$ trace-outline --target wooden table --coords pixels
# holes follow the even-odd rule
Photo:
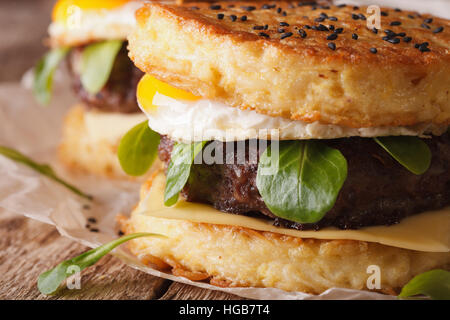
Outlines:
[[[82,290],[63,290],[57,296],[47,297],[40,294],[36,286],[36,280],[40,273],[71,257],[77,256],[88,248],[60,236],[54,227],[20,216],[0,211],[0,299],[229,299],[238,297],[215,291],[206,290],[158,278],[133,269],[125,265],[115,257],[107,256],[96,265],[82,272]],[[0,81],[19,81],[23,73],[32,66],[46,50],[42,45],[42,40],[46,35],[46,30],[50,20],[50,13],[54,0],[21,0],[19,1],[0,1],[0,59],[2,63],[0,70]]]
[[[57,230],[52,226],[17,215],[0,211],[0,299],[180,299],[203,299],[207,300],[218,299],[240,299],[239,297],[217,291],[211,291],[155,277],[128,267],[118,259],[109,255],[103,258],[95,265],[82,271],[81,290],[62,289],[56,296],[44,296],[37,291],[36,282],[39,274],[66,259],[76,256],[89,249],[66,238],[60,236]]]

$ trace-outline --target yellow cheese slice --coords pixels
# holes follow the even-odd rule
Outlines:
[[[384,226],[368,227],[357,230],[341,230],[334,228],[326,228],[319,231],[305,231],[276,227],[266,220],[221,212],[208,205],[188,202],[180,199],[177,204],[171,207],[166,207],[163,202],[165,177],[162,173],[154,178],[149,192],[141,195],[142,199],[135,212],[159,218],[185,220],[193,222],[237,226],[261,231],[265,231],[303,238],[326,239],[345,239],[379,243],[390,246],[413,250],[429,252],[450,252],[450,208],[442,210],[427,212],[409,217],[403,220],[398,224],[390,226]]]

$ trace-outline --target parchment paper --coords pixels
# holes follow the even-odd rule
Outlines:
[[[74,175],[63,168],[56,159],[56,151],[59,141],[63,116],[69,107],[76,101],[69,91],[69,86],[62,71],[56,74],[55,94],[49,107],[44,107],[37,105],[29,90],[20,83],[0,84],[0,145],[5,145],[19,150],[37,161],[49,163],[59,175],[84,191],[94,196],[95,201],[91,202],[83,199],[45,177],[22,165],[0,156],[0,208],[38,220],[55,226],[62,235],[89,247],[96,247],[117,237],[114,218],[118,213],[129,214],[138,200],[139,182],[120,182],[88,175]],[[333,288],[320,295],[310,295],[298,292],[286,292],[278,289],[264,288],[221,288],[164,273],[141,264],[123,248],[118,248],[113,253],[132,267],[156,276],[208,289],[222,291],[253,299],[395,299],[395,297],[363,291]],[[446,16],[450,14],[450,2],[443,0],[426,1],[427,7],[423,8],[424,1],[379,1],[384,4],[388,2],[392,5],[406,9],[412,9],[416,6],[419,10]],[[95,217],[100,233],[89,232],[85,227],[87,217]],[[340,1],[348,3],[361,3],[361,1]],[[374,5],[377,1],[365,1]]]

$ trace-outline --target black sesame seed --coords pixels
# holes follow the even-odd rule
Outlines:
[[[443,31],[445,29],[443,28],[445,27],[441,26],[437,28],[432,31],[434,33],[439,33]]]
[[[415,17],[413,15],[409,14],[408,13],[408,17],[411,19],[415,19]]]
[[[125,233],[123,231],[119,230],[117,234],[119,235],[117,236],[123,236]]]
[[[280,22],[279,25],[282,26],[289,26],[289,24],[285,22]]]
[[[320,18],[316,18],[315,21],[316,22],[322,22],[326,19],[322,17],[318,17]]]
[[[406,36],[406,33],[404,32],[399,32],[401,33],[397,33],[396,36],[402,37]]]
[[[425,43],[424,43],[420,45],[419,45],[418,49],[422,52],[426,52],[431,51],[427,46],[429,45],[425,45]]]
[[[283,33],[285,34],[281,35],[280,39],[284,39],[293,35],[293,33],[291,32],[286,32],[288,33]]]
[[[428,25],[424,23],[420,25],[422,26],[421,27],[426,29],[430,29],[430,25],[429,27]]]
[[[304,28],[309,29],[311,29],[311,26],[307,25],[304,25]]]
[[[312,6],[317,5],[317,2],[315,1],[309,1],[307,2],[300,2],[297,4],[299,7],[304,6]]]
[[[393,35],[394,37],[396,34],[396,33],[389,29],[384,30],[384,32],[389,36]]]
[[[355,14],[353,14],[351,15],[352,19],[357,20],[359,19],[359,15]]]
[[[199,10],[200,8],[196,6],[192,6],[191,8],[190,6],[190,9],[195,10]]]
[[[378,53],[377,52],[377,49],[375,48],[370,48],[370,52],[374,54]]]
[[[249,12],[254,10],[257,8],[254,6],[242,6],[241,8],[244,10]]]
[[[299,35],[300,33],[301,38],[305,38],[307,35],[307,34],[304,30],[300,29],[298,31]]]
[[[245,15],[241,17],[240,20],[243,21],[247,21],[247,15],[246,17]]]
[[[332,16],[328,18],[330,21],[338,21],[338,18],[333,16]]]
[[[378,29],[374,27],[372,30],[373,33],[377,34],[378,33]]]
[[[90,229],[91,225],[90,227],[90,224],[85,224],[85,228],[88,229]]]
[[[314,30],[318,31],[319,30],[317,26],[312,26],[311,29]]]
[[[423,22],[428,24],[433,22],[433,19],[431,18],[427,18],[426,20],[425,18]]]
[[[327,14],[322,12],[322,14],[321,12],[319,16],[325,19],[329,18],[328,17],[328,15]]]
[[[92,228],[88,231],[93,232],[99,232],[99,229],[95,228]]]
[[[346,4],[341,4],[337,5],[338,8],[342,8],[346,7]]]
[[[265,4],[260,8],[263,9],[272,9],[276,7],[276,5],[273,5]]]
[[[401,12],[401,10],[402,9],[398,8],[393,9],[397,12]]]
[[[255,26],[254,25],[253,30],[264,30],[264,26]]]
[[[282,16],[287,16],[287,12],[285,11],[283,11],[282,14]]]
[[[388,12],[384,11],[382,11],[380,12],[381,16],[388,16]]]
[[[224,14],[220,13],[221,14],[217,14],[217,18],[220,20],[222,20],[224,18]]]
[[[237,16],[235,15],[230,15],[231,22],[232,20],[233,22],[237,20]]]
[[[358,15],[361,20],[365,21],[366,19],[366,17],[361,13]]]
[[[264,30],[268,30],[269,25],[268,27],[267,23],[265,26],[264,24]]]
[[[419,48],[420,44],[418,43],[417,42],[414,46],[415,48]]]
[[[389,24],[392,26],[397,26],[401,25],[401,22],[399,21],[393,21]]]
[[[354,6],[353,9],[354,10],[359,10],[359,7],[358,6]]]
[[[324,26],[326,25],[320,24],[319,23],[318,30],[321,31],[329,31],[328,27]]]
[[[261,32],[259,32],[258,35],[261,36],[268,38],[270,37],[267,33]]]
[[[339,35],[335,33],[331,33],[333,34],[328,35],[326,39],[329,40],[336,40],[338,36]]]
[[[336,47],[335,43],[330,42],[329,44],[328,42],[328,46],[331,50],[335,50],[336,48]]]
[[[335,33],[339,34],[343,32],[343,28],[337,28],[334,30],[334,34]]]
[[[392,38],[388,36],[384,36],[383,35],[382,40],[387,41],[391,39]]]
[[[357,40],[358,39],[358,35],[355,33],[352,34],[352,39]]]
[[[400,43],[400,39],[398,38],[390,38],[392,39],[388,39],[387,41],[393,44],[397,44]]]
[[[278,28],[277,31],[279,33],[284,33],[285,31],[286,30],[282,28]]]
[[[277,11],[277,13],[281,13],[282,9],[283,8],[278,8]]]
[[[221,9],[221,5],[211,5],[210,8],[212,10],[220,10]]]
[[[330,6],[325,5],[321,5],[320,8],[322,9],[326,9],[324,10],[330,9]]]
[[[411,37],[407,36],[408,37],[404,37],[403,40],[404,42],[408,43],[413,39]]]
[[[329,30],[333,30],[331,31],[335,30],[335,26],[334,25],[330,25],[328,26]]]
[[[86,220],[90,223],[97,223],[97,219],[93,217],[90,217]]]

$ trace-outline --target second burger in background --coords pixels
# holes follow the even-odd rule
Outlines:
[[[47,104],[51,98],[53,72],[61,61],[65,60],[68,66],[73,89],[80,102],[71,108],[64,122],[62,139],[59,151],[60,159],[70,168],[96,174],[117,178],[126,178],[117,160],[117,146],[122,136],[131,128],[145,119],[138,107],[135,94],[137,84],[143,73],[128,59],[126,37],[135,26],[136,22],[134,13],[144,3],[141,1],[119,0],[59,0],[54,6],[51,25],[49,27],[49,42],[51,49],[35,67],[34,93],[40,104]]]

